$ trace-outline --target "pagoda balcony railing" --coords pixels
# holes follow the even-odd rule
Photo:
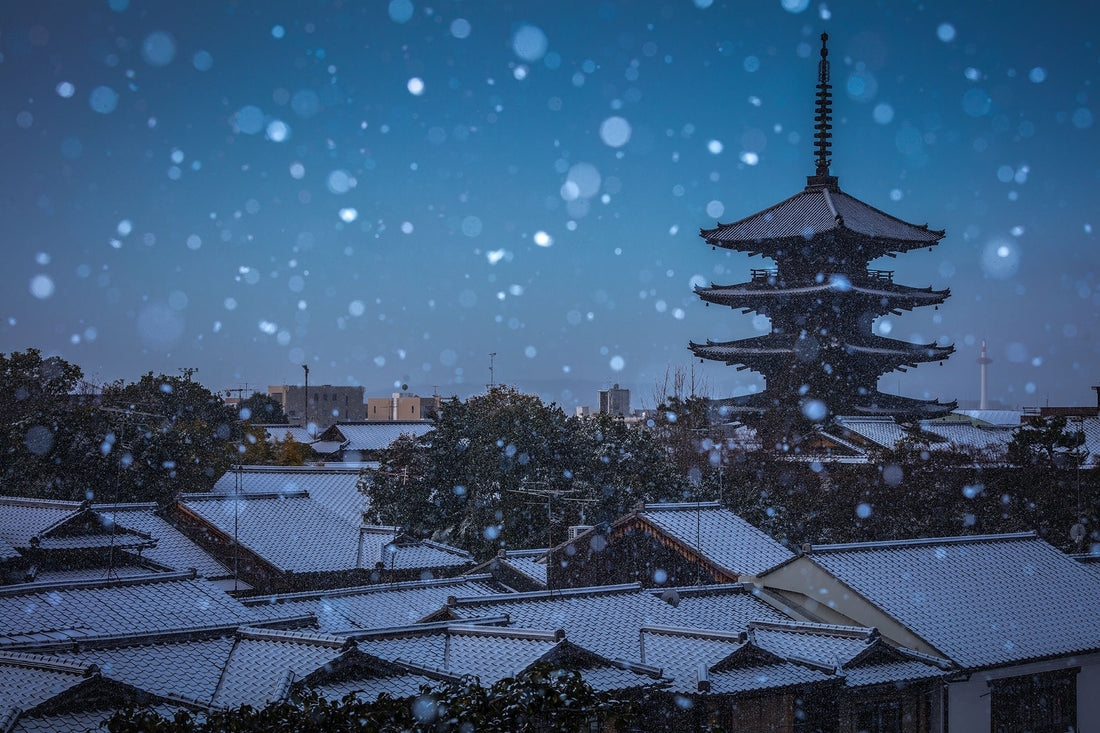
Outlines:
[[[757,268],[751,270],[751,279],[754,284],[774,284],[778,279],[779,273],[777,268]],[[890,270],[875,270],[869,269],[864,273],[867,280],[874,283],[893,283],[893,276],[894,272]]]

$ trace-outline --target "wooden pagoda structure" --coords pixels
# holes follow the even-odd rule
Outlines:
[[[953,345],[918,344],[873,335],[872,324],[880,316],[941,304],[951,292],[895,284],[892,272],[867,268],[872,260],[938,244],[945,232],[899,220],[843,192],[830,172],[831,112],[827,34],[823,34],[818,78],[815,135],[816,170],[803,191],[765,210],[735,222],[700,231],[707,244],[773,259],[775,268],[753,269],[749,282],[696,288],[697,295],[707,303],[763,314],[771,320],[771,332],[762,336],[726,342],[689,343],[695,356],[759,372],[767,379],[765,392],[722,400],[716,402],[725,418],[754,424],[769,415],[788,426],[808,422],[821,422],[838,415],[891,416],[901,422],[944,415],[956,407],[956,402],[944,403],[885,394],[876,389],[878,378],[885,373],[947,358],[954,350]]]

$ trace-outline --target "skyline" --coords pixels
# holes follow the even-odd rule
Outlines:
[[[761,388],[754,373],[690,361],[689,340],[742,338],[768,330],[752,316],[702,306],[692,284],[734,284],[773,262],[709,249],[697,230],[748,216],[799,192],[814,169],[811,137],[818,34],[829,32],[834,88],[833,170],[843,190],[900,219],[947,231],[938,248],[871,263],[913,286],[951,287],[952,295],[937,311],[879,319],[874,332],[906,340],[956,344],[951,359],[880,379],[881,391],[967,403],[978,401],[980,343],[989,343],[989,399],[1014,405],[1088,404],[1098,373],[1100,293],[1093,215],[1100,163],[1090,92],[1097,63],[1095,8],[1047,8],[1037,16],[1027,4],[882,3],[872,8],[788,0],[743,6],[723,2],[502,4],[465,2],[297,3],[201,2],[186,8],[124,0],[106,0],[75,12],[63,1],[0,8],[0,145],[9,164],[1,193],[10,284],[0,294],[0,353],[36,347],[77,364],[93,379],[110,380],[191,367],[210,389],[302,382],[301,364],[309,363],[311,384],[363,384],[367,393],[472,394],[484,389],[493,352],[495,378],[564,405],[593,404],[596,390],[619,382],[643,405],[669,366],[693,368],[717,398]]]

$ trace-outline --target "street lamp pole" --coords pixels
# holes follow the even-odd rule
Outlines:
[[[308,380],[309,374],[309,368],[308,364],[303,364],[302,367],[304,371],[305,386],[304,389],[305,404],[304,411],[304,420],[307,431],[309,426],[308,415],[309,402],[308,399],[309,394],[308,389],[309,384]]]

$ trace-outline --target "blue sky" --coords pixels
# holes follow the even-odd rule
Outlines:
[[[569,2],[148,2],[120,0],[80,2],[6,2],[0,11],[0,147],[7,172],[0,178],[6,282],[0,293],[0,352],[36,347],[75,362],[100,381],[189,367],[214,390],[299,381],[307,362],[312,383],[358,384],[381,396],[404,384],[415,392],[468,395],[484,388],[493,351],[497,378],[565,405],[595,403],[595,389],[619,382],[647,404],[668,366],[689,366],[687,342],[753,336],[767,325],[729,310],[706,309],[691,292],[692,282],[737,283],[766,261],[711,249],[698,238],[698,228],[742,218],[798,192],[814,169],[811,136],[818,34],[829,31],[835,99],[833,170],[845,191],[904,219],[948,230],[939,247],[875,263],[904,284],[952,288],[946,305],[879,321],[876,332],[907,340],[953,342],[959,352],[946,363],[883,377],[879,389],[919,397],[977,400],[979,341],[990,341],[990,396],[1012,405],[1089,403],[1098,374],[1097,188],[1100,172],[1093,79],[1099,67],[1098,11],[1090,5],[1007,2]],[[752,372],[695,364],[713,397],[762,388]]]

